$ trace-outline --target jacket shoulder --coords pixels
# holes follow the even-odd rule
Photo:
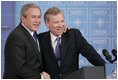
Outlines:
[[[77,33],[81,34],[80,30],[75,28],[71,28],[66,32],[70,33],[74,33],[77,34]]]
[[[38,38],[42,38],[49,34],[49,31],[41,33],[38,34]]]
[[[74,28],[70,28],[70,31],[81,31],[78,29]]]

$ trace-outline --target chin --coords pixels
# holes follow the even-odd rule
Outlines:
[[[34,31],[38,31],[38,29],[34,29]]]
[[[57,35],[59,36],[63,34],[64,33],[58,33]]]

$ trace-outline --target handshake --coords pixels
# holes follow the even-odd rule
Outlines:
[[[49,74],[43,71],[44,72],[40,73],[41,77],[41,79],[51,79]]]

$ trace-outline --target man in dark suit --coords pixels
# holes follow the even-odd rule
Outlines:
[[[39,40],[34,38],[36,37],[33,37],[33,34],[35,34],[39,27],[41,23],[41,10],[38,5],[31,3],[29,3],[22,6],[20,17],[21,21],[21,22],[9,35],[6,42],[5,49],[5,68],[4,77],[2,78],[9,79],[22,79],[41,78],[40,72],[41,73],[42,71],[42,57],[40,47],[41,46],[37,45],[38,41]],[[45,73],[46,76],[43,77],[49,76],[49,75]],[[42,75],[44,73],[43,71]]]
[[[63,78],[67,76],[75,71],[79,69],[78,64],[78,56],[80,53],[85,57],[86,57],[89,62],[96,66],[104,66],[105,64],[105,62],[95,50],[85,39],[82,35],[80,31],[76,29],[70,29],[63,33],[65,28],[64,16],[63,12],[59,9],[55,7],[51,8],[49,8],[46,12],[44,16],[44,18],[46,25],[49,29],[49,31],[47,32],[42,33],[38,35],[40,42],[41,49],[43,54],[43,68],[46,72],[50,74],[51,78]],[[58,43],[57,38],[60,37],[61,39],[59,43],[60,44],[60,48],[57,49],[57,45]],[[57,57],[57,51],[60,53],[60,56]],[[60,51],[58,50],[60,49]]]

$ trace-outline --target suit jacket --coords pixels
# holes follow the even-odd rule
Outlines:
[[[96,66],[104,66],[105,62],[104,61],[91,45],[86,41],[82,35],[79,30],[75,29],[71,29],[66,32],[67,33],[62,34],[61,39],[61,60],[60,67],[59,67],[55,56],[54,53],[51,43],[51,39],[49,30],[48,32],[45,32],[38,35],[40,42],[41,47],[43,55],[43,65],[44,70],[50,74],[51,78],[63,78],[70,74],[78,69],[79,69],[78,64],[79,60],[78,62],[78,56],[80,53],[85,57],[87,58],[89,62]]]
[[[7,78],[11,79],[18,78],[28,78],[26,79],[33,78],[40,78],[40,74],[42,66],[42,58],[41,51],[40,53],[35,42],[33,38],[30,34],[21,24],[21,22],[10,34],[7,39],[5,47],[5,68],[4,77],[2,78]]]

